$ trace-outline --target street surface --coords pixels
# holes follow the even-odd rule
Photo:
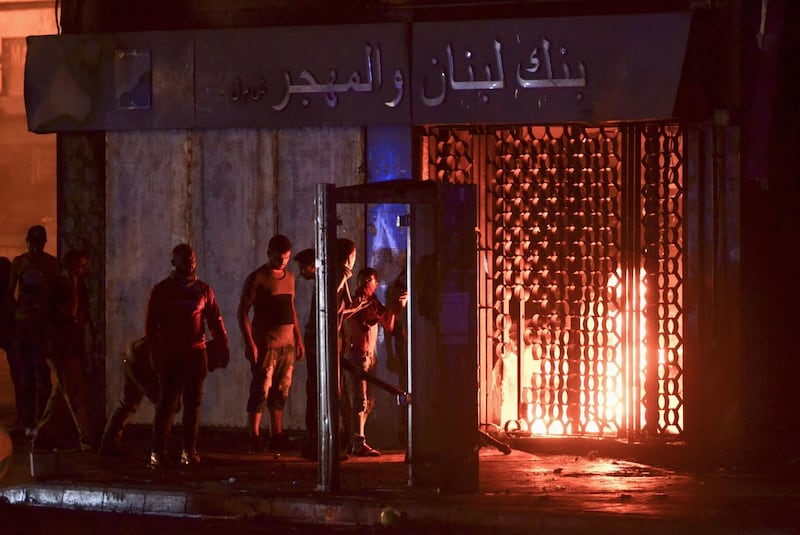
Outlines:
[[[800,462],[796,459],[757,459],[742,465],[727,462],[700,467],[684,464],[681,446],[661,447],[645,456],[642,446],[621,450],[618,442],[509,439],[509,455],[490,447],[480,448],[480,491],[474,494],[453,495],[408,486],[409,468],[402,451],[388,451],[376,458],[353,458],[341,463],[341,493],[332,494],[317,492],[318,464],[301,458],[298,452],[248,454],[245,429],[202,429],[200,444],[203,463],[188,470],[179,466],[155,472],[145,467],[150,441],[149,426],[130,426],[125,436],[132,455],[122,459],[102,458],[91,452],[60,452],[58,472],[49,477],[32,477],[29,438],[15,435],[12,465],[0,482],[0,505],[0,535],[157,535],[164,534],[209,535],[271,533],[367,534],[550,535],[680,535],[800,535]],[[382,527],[380,513],[391,506],[401,514],[393,527]],[[0,422],[13,421],[13,405],[0,404]]]
[[[287,535],[313,534],[318,535],[378,535],[382,534],[409,535],[514,535],[522,533],[504,526],[467,528],[442,525],[422,525],[418,523],[398,524],[387,526],[334,526],[281,521],[265,516],[249,519],[207,518],[101,512],[0,504],[0,535],[141,535],[145,534],[194,535],[262,535],[268,533]]]

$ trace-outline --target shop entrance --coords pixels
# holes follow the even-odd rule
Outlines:
[[[606,437],[635,441],[644,438],[680,439],[684,432],[684,371],[685,169],[685,136],[679,125],[659,123],[594,127],[571,125],[464,128],[428,128],[422,135],[422,179],[445,183],[476,184],[478,192],[478,338],[481,421],[486,427],[520,437],[569,436]]]

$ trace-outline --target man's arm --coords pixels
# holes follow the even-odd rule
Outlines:
[[[296,353],[296,357],[298,361],[303,359],[305,355],[305,350],[302,333],[300,329],[299,322],[294,302],[294,298],[292,298],[292,310],[294,323],[293,328],[294,335],[295,341]]]
[[[71,273],[67,273],[64,277],[57,279],[56,286],[57,305],[60,309],[59,312],[63,314],[65,318],[68,318],[74,321],[78,319],[79,299],[79,281],[77,276]]]
[[[356,313],[369,306],[369,299],[353,299],[349,290],[349,286],[345,280],[342,285],[345,289],[341,292],[342,298],[342,303],[340,303],[340,308],[341,314],[344,319],[351,317]]]
[[[337,287],[337,296],[339,300],[338,308],[342,316],[346,318],[365,308],[368,304],[368,300],[354,300],[350,291],[348,280],[353,273],[347,266],[343,266],[343,271],[341,275],[341,279]]]
[[[403,292],[393,302],[389,303],[380,319],[380,321],[386,331],[391,333],[394,329],[394,325],[397,314],[406,306],[407,300],[407,292]]]
[[[212,288],[209,285],[208,290],[208,295],[206,307],[205,309],[206,319],[210,331],[214,339],[222,341],[227,345],[228,340],[227,333],[221,313]]]
[[[383,327],[385,331],[391,332],[394,328],[395,318],[395,312],[393,307],[386,307],[383,315],[380,316],[380,322]]]
[[[257,350],[255,342],[252,335],[252,329],[249,314],[255,300],[256,289],[255,278],[255,272],[246,279],[243,287],[237,311],[237,319],[242,336],[245,348],[245,357],[251,364],[255,364],[257,359]]]

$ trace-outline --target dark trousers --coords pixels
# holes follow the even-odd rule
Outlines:
[[[26,428],[36,428],[38,422],[42,415],[46,403],[51,393],[51,370],[47,363],[50,337],[51,333],[49,327],[45,322],[26,319],[14,321],[14,336],[8,356],[10,372],[15,391],[15,399],[19,424]]]
[[[305,340],[306,353],[305,358],[307,365],[306,398],[307,402],[305,416],[306,436],[302,448],[302,452],[305,457],[315,457],[318,447],[318,396],[317,357],[315,349],[309,350],[309,341]]]
[[[67,323],[55,329],[52,357],[48,362],[56,379],[53,385],[37,429],[36,442],[41,445],[56,444],[72,427],[77,431],[79,443],[83,447],[95,447],[96,435],[90,422],[89,413],[87,383],[83,367],[86,355],[85,325],[77,323]],[[60,417],[59,414],[65,414],[67,418]]]
[[[305,415],[306,435],[302,448],[303,456],[316,458],[318,447],[318,417],[319,403],[318,370],[317,355],[315,351],[306,354],[306,358],[308,375],[306,385],[307,406]],[[352,414],[351,403],[347,391],[344,374],[349,373],[340,368],[339,397],[337,407],[339,414],[339,426],[341,445],[345,449],[349,443],[352,427],[351,422]],[[310,347],[306,340],[306,348]]]
[[[159,401],[157,405],[153,425],[152,451],[164,454],[168,435],[172,426],[175,414],[179,408],[182,397],[183,403],[182,428],[182,448],[190,452],[195,452],[200,420],[200,410],[202,402],[204,381],[207,374],[207,354],[205,348],[174,355],[164,363],[158,372],[159,388]]]
[[[37,429],[36,443],[43,446],[55,446],[62,445],[67,435],[71,435],[72,424],[77,432],[79,443],[83,446],[94,448],[96,437],[90,422],[88,410],[88,398],[85,378],[81,358],[61,358],[50,361],[56,380],[53,384],[51,392]]]
[[[306,357],[307,367],[307,372],[306,393],[307,403],[305,417],[306,430],[309,435],[316,437],[318,425],[318,398],[319,396],[318,387],[317,357],[316,352],[307,352]]]

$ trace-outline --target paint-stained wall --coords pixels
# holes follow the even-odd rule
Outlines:
[[[107,171],[106,296],[109,411],[116,405],[122,381],[117,362],[126,344],[143,334],[146,305],[151,287],[170,272],[170,250],[178,243],[189,242],[197,252],[199,277],[213,286],[229,333],[232,360],[227,368],[208,374],[202,416],[203,425],[240,427],[246,425],[246,403],[250,376],[235,315],[242,283],[248,274],[266,261],[267,242],[276,231],[291,237],[294,253],[314,245],[314,184],[326,181],[341,186],[363,183],[364,141],[361,128],[318,128],[314,129],[116,132],[107,134]],[[285,429],[304,429],[306,364],[302,362],[295,367],[294,384],[284,417]],[[363,208],[347,206],[340,211],[339,235],[354,238],[363,252]],[[297,280],[297,307],[302,329],[308,316],[312,284]],[[152,406],[145,402],[135,421],[151,422]],[[296,262],[289,266],[297,274]]]

